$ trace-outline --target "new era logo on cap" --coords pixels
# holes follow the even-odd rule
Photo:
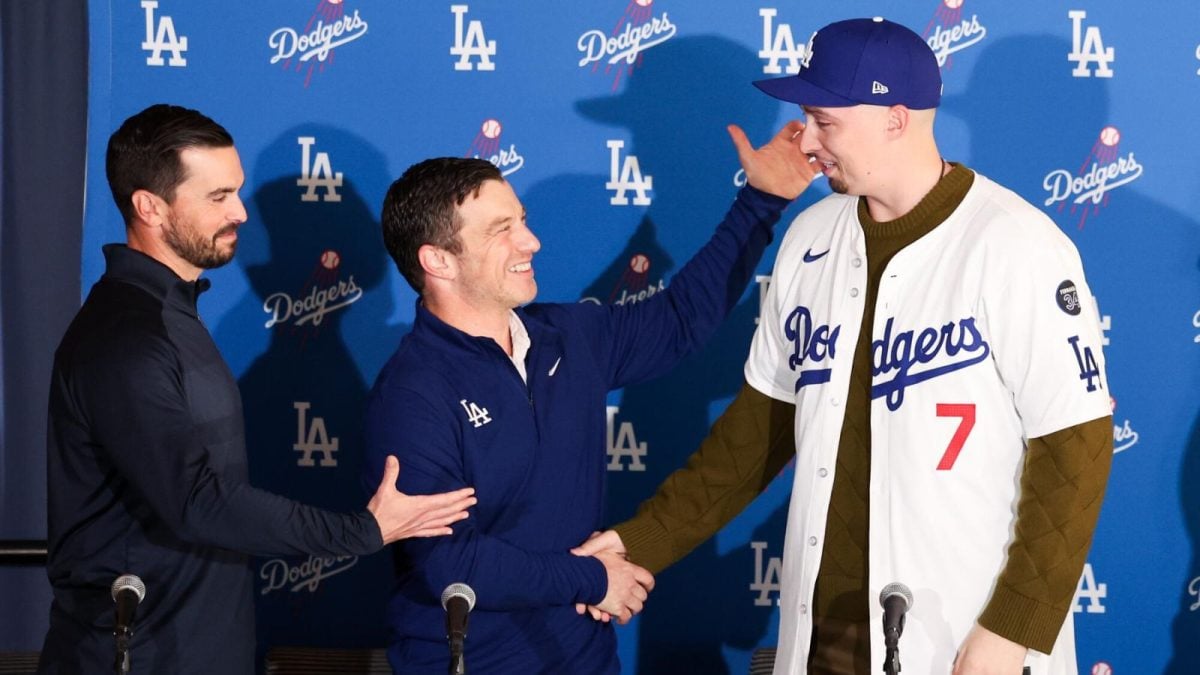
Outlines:
[[[798,104],[819,107],[844,107],[862,104],[883,105],[901,104],[913,109],[935,108],[940,104],[941,90],[940,72],[934,52],[918,34],[903,26],[878,17],[872,19],[853,19],[833,23],[818,30],[808,44],[806,65],[795,75],[753,82],[756,86],[773,97]]]

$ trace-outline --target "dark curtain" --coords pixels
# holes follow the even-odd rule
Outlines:
[[[0,540],[46,538],[45,430],[48,381],[54,348],[80,301],[80,246],[83,218],[87,104],[87,8],[85,0],[0,1],[0,156],[0,452]],[[37,565],[0,566],[0,650],[35,650],[40,648],[47,624],[50,593],[43,566]]]

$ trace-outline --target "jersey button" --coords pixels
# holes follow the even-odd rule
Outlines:
[[[808,540],[809,545],[814,547],[817,543],[817,538],[814,536],[810,536]]]
[[[852,266],[856,268],[861,266],[862,262],[860,258],[855,258],[853,259],[852,260]]]
[[[851,288],[849,292],[850,296],[853,297],[857,297],[859,294],[859,290],[856,288]]]
[[[824,468],[820,468],[818,471],[818,475],[823,478],[827,476],[828,475],[828,471]]]
[[[807,612],[807,605],[805,604],[801,604],[799,610],[801,614],[806,614]]]
[[[830,399],[830,403],[833,407],[837,407],[840,405],[840,401],[841,400],[836,397],[834,397]]]

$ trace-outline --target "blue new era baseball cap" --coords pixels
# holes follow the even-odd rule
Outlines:
[[[845,107],[863,104],[887,106],[901,104],[913,109],[936,108],[940,102],[942,85],[939,66],[932,50],[919,35],[902,25],[877,17],[836,22],[819,29],[810,40],[799,73],[789,76],[756,81],[754,85],[772,97],[802,105],[821,107]]]

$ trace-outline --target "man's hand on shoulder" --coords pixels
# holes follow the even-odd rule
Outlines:
[[[741,128],[732,124],[727,127],[742,166],[746,173],[748,183],[759,190],[788,199],[795,199],[807,188],[817,174],[817,166],[800,148],[800,135],[806,126],[799,121],[793,119],[766,144],[755,150]]]
[[[959,649],[953,665],[952,675],[1020,675],[1028,649],[980,626],[975,624]]]
[[[477,503],[473,488],[465,488],[451,492],[425,496],[410,496],[398,491],[395,486],[399,473],[399,461],[393,456],[387,456],[382,480],[375,494],[366,507],[375,517],[385,544],[410,537],[431,537],[451,534],[452,530],[449,525],[468,517],[467,509]]]

